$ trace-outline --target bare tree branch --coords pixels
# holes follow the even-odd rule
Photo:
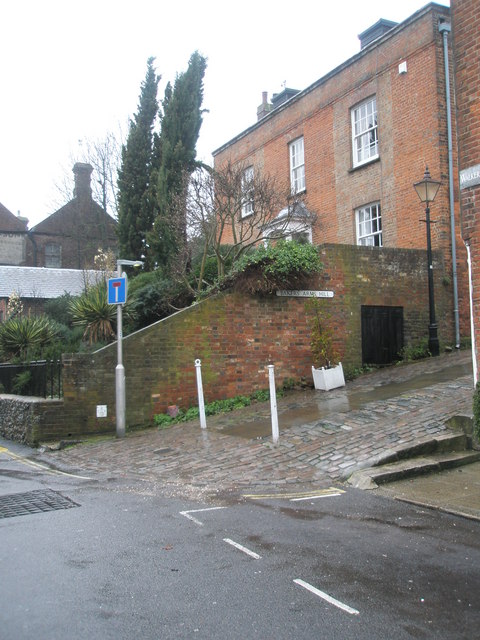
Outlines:
[[[61,180],[55,184],[57,195],[52,203],[53,208],[58,209],[72,199],[74,190],[74,182],[72,174],[72,168],[76,162],[90,163],[93,168],[92,183],[92,196],[112,217],[117,218],[117,173],[120,165],[123,136],[119,126],[118,134],[109,131],[103,139],[91,140],[79,140],[79,150],[75,153],[71,153],[68,160],[69,166],[63,166]]]
[[[204,260],[210,255],[216,256],[219,276],[224,276],[227,263],[236,261],[247,250],[263,242],[282,239],[291,235],[293,227],[297,231],[307,231],[311,226],[314,216],[308,212],[300,197],[292,194],[288,185],[282,184],[274,177],[262,173],[258,170],[249,170],[241,164],[226,163],[217,170],[201,168],[191,175],[186,199],[187,217],[189,233],[203,238],[204,246]]]

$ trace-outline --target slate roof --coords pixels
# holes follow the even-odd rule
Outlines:
[[[32,227],[31,231],[36,234],[68,235],[69,233],[75,235],[79,225],[88,223],[92,225],[91,233],[98,234],[100,227],[104,227],[109,236],[116,239],[115,228],[118,224],[116,220],[109,215],[102,207],[91,198],[74,198],[59,209],[37,224]]]
[[[13,232],[17,233],[26,232],[26,226],[25,222],[20,219],[7,209],[4,205],[0,203],[0,232]]]
[[[85,270],[5,266],[0,266],[0,298],[8,298],[14,291],[22,298],[51,299],[62,296],[65,292],[75,296],[81,294],[85,288],[85,279],[87,278],[89,283],[95,283],[104,276],[103,272],[93,270],[83,271]]]

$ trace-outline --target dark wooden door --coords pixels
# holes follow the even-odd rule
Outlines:
[[[362,306],[361,311],[362,343],[362,364],[386,365],[400,359],[400,354],[403,347],[403,308],[386,306]]]

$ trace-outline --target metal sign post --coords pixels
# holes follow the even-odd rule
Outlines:
[[[121,266],[142,266],[143,262],[139,261],[125,260],[117,260],[117,278],[109,279],[108,284],[108,304],[116,304],[117,308],[117,363],[115,373],[116,413],[116,436],[120,438],[125,436],[126,399],[125,386],[125,371],[123,363],[123,328],[122,305],[126,303],[127,291],[127,278],[125,273],[121,273]]]
[[[117,302],[117,363],[115,372],[116,390],[116,433],[117,437],[125,437],[125,420],[126,406],[125,383],[125,371],[123,363],[123,352],[122,348],[123,338],[123,331],[122,304]]]

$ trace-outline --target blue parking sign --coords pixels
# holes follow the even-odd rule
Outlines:
[[[108,280],[108,304],[125,304],[126,300],[126,294],[127,290],[126,285],[126,278],[112,278]]]

